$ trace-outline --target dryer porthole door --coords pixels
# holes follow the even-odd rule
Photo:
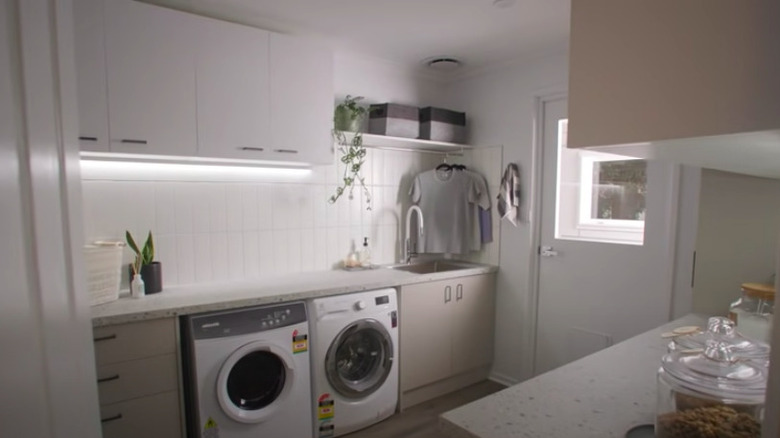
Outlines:
[[[348,398],[362,398],[371,394],[381,387],[392,370],[393,360],[393,343],[389,333],[379,321],[372,319],[364,319],[355,322],[344,328],[335,338],[328,350],[325,362],[326,376],[333,389],[341,395]]]
[[[294,384],[296,370],[294,368],[293,359],[289,353],[276,345],[261,341],[256,341],[244,345],[232,353],[223,364],[219,373],[216,390],[219,403],[225,414],[237,421],[244,423],[258,423],[271,416],[284,402],[291,391]]]

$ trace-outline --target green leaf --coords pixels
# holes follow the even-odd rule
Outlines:
[[[126,240],[131,249],[138,255],[142,254],[141,253],[139,249],[130,232],[126,230]]]

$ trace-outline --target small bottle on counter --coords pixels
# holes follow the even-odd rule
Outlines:
[[[741,286],[742,294],[740,298],[731,304],[729,312],[729,317],[736,325],[739,332],[745,336],[765,342],[769,342],[770,338],[773,316],[775,289],[773,285],[756,283],[743,283]]]
[[[368,241],[368,237],[364,237],[363,247],[360,254],[360,260],[361,266],[366,267],[370,267],[371,263],[371,256]]]
[[[131,282],[131,298],[141,298],[145,296],[145,284],[140,274],[135,273]]]

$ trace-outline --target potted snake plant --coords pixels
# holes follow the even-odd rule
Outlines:
[[[150,231],[142,249],[138,247],[135,240],[130,232],[126,230],[126,238],[128,246],[134,251],[135,255],[134,261],[130,264],[129,269],[130,278],[132,279],[134,274],[140,274],[142,280],[145,286],[145,294],[153,294],[162,291],[162,269],[160,261],[154,261],[155,252],[153,239],[151,231]]]

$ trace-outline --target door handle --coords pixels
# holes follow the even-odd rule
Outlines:
[[[459,301],[463,299],[463,286],[462,284],[458,284],[456,287],[456,301]]]
[[[543,257],[554,257],[558,255],[558,252],[554,250],[552,246],[541,246],[539,252],[539,254]]]
[[[450,302],[452,298],[452,293],[451,295],[452,289],[449,285],[445,287],[444,292],[444,302],[446,303]]]

